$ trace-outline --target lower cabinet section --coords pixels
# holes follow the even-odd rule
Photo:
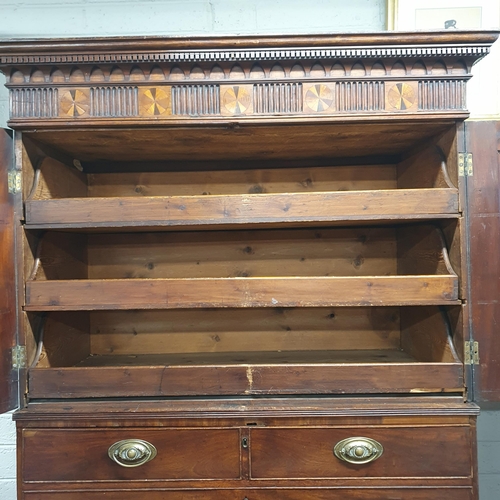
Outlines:
[[[348,499],[367,500],[471,500],[473,497],[471,488],[422,489],[412,488],[395,488],[359,489],[351,488],[347,489],[309,490],[300,489],[256,490],[231,490],[167,491],[138,490],[131,492],[104,491],[84,492],[35,492],[24,495],[26,500],[129,500],[145,499],[150,500],[344,500]]]
[[[152,500],[331,500],[348,498],[378,500],[476,500],[475,447],[475,408],[463,403],[455,405],[411,404],[402,399],[388,408],[390,398],[374,398],[374,404],[324,399],[292,399],[272,402],[263,400],[222,400],[212,405],[205,400],[206,409],[196,409],[202,400],[167,402],[165,408],[138,403],[138,408],[102,407],[97,403],[53,405],[52,414],[48,403],[18,413],[20,500],[130,500],[140,498]]]

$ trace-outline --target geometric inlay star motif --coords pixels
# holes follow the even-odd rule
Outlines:
[[[415,93],[411,85],[404,83],[397,83],[389,89],[387,95],[389,103],[393,108],[400,110],[405,110],[411,108],[415,102]]]
[[[321,84],[317,84],[308,89],[305,95],[305,101],[308,107],[312,110],[316,112],[321,112],[326,110],[332,106],[333,102],[333,95],[331,90],[325,85]]]
[[[140,97],[140,104],[143,114],[158,116],[167,112],[171,106],[171,95],[161,88],[148,88],[143,90],[142,91]]]
[[[239,86],[234,86],[227,89],[223,95],[222,102],[227,111],[233,114],[243,114],[249,107],[251,103],[251,97],[249,93],[246,88]]]
[[[88,90],[84,89],[75,89],[73,90],[69,90],[65,92],[61,95],[60,102],[60,108],[63,114],[72,117],[78,117],[83,115],[87,113],[89,108],[89,94]]]

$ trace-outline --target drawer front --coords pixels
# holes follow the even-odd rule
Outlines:
[[[435,427],[395,428],[354,428],[350,429],[328,428],[304,429],[296,428],[268,429],[252,429],[250,438],[251,460],[251,475],[253,479],[290,478],[387,477],[470,477],[472,472],[471,441],[470,426]],[[383,448],[382,454],[372,462],[361,464],[353,464],[343,461],[335,456],[333,451],[336,444],[342,440],[358,436],[370,438],[381,444]]]
[[[114,480],[222,479],[238,479],[240,475],[240,442],[238,429],[122,429],[116,430],[56,429],[25,429],[22,434],[24,481],[83,481]],[[156,450],[156,455],[152,460],[135,467],[123,467],[108,457],[108,448],[115,443],[127,439],[138,439],[152,444]]]
[[[25,494],[24,500],[132,500],[142,499],[153,500],[344,500],[348,499],[369,500],[472,500],[472,490],[468,488],[437,488],[433,489],[401,488],[384,488],[370,489],[362,488],[360,489],[317,490],[294,489],[264,490],[218,490],[178,491],[139,490],[123,492],[112,491],[76,492],[34,492]]]

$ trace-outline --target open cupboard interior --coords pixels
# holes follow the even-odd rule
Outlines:
[[[12,166],[4,155],[5,200],[0,197],[4,282],[13,284],[0,318],[3,331],[16,330],[16,341],[2,348],[12,359],[12,377],[19,376],[21,407],[15,415],[18,430],[19,500],[79,500],[148,498],[152,500],[335,500],[348,497],[363,500],[478,500],[474,428],[478,409],[471,401],[478,352],[475,342],[478,300],[477,255],[479,209],[474,184],[485,177],[482,152],[473,167],[466,122],[465,87],[473,63],[487,53],[497,33],[452,33],[301,36],[191,39],[140,38],[0,42],[0,65],[11,93],[11,126],[15,131]],[[489,284],[480,304],[488,303]]]
[[[456,162],[456,128],[448,124],[422,143],[422,138],[436,131],[422,122],[417,140],[406,139],[391,155],[374,155],[339,126],[325,126],[313,145],[324,145],[315,158],[290,159],[289,145],[303,135],[311,135],[311,126],[266,127],[273,139],[264,153],[253,145],[261,128],[249,127],[244,134],[226,132],[227,149],[205,162],[202,150],[194,154],[191,139],[171,150],[170,142],[152,152],[135,145],[127,161],[115,160],[113,146],[128,136],[128,130],[106,134],[106,147],[101,146],[98,132],[88,153],[82,146],[74,153],[64,135],[29,134],[23,145],[28,166],[24,175],[31,184],[26,201],[25,250],[27,337],[36,350],[30,369],[30,393],[33,398],[113,397],[125,391],[128,396],[254,395],[461,392],[463,386],[461,289],[461,228],[457,171],[447,166]],[[391,144],[394,132],[373,125],[362,134],[370,146],[375,140],[370,133]],[[110,386],[107,374],[113,369],[116,383]],[[207,134],[196,128],[191,134]]]

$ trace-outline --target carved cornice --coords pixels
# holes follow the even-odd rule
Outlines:
[[[489,53],[489,47],[485,45],[463,46],[442,46],[412,47],[374,47],[354,48],[350,47],[332,48],[325,47],[309,49],[298,49],[294,48],[284,49],[221,50],[216,52],[212,50],[184,51],[166,51],[155,53],[115,53],[103,54],[99,53],[79,54],[44,55],[30,56],[22,55],[4,56],[0,57],[0,64],[6,65],[23,64],[77,64],[86,63],[91,64],[114,63],[167,63],[215,61],[223,62],[246,61],[276,61],[330,59],[368,59],[417,57],[422,58],[433,57],[483,57]]]
[[[0,68],[6,75],[11,94],[11,118],[15,123],[35,119],[70,119],[76,122],[99,119],[130,118],[141,120],[164,120],[184,118],[251,117],[279,115],[300,116],[318,115],[343,116],[351,114],[452,113],[465,115],[465,81],[470,78],[471,65],[487,53],[498,34],[493,32],[433,33],[407,34],[350,35],[221,38],[115,38],[0,42]]]
[[[475,60],[489,53],[489,48],[498,36],[497,32],[411,33],[390,32],[379,34],[300,36],[225,37],[171,38],[154,37],[146,38],[113,38],[14,40],[0,41],[0,66],[80,65],[189,63],[220,62],[289,61],[396,59],[430,59],[471,58]]]
[[[498,31],[468,31],[464,32],[422,32],[418,33],[398,32],[350,34],[228,37],[194,37],[189,38],[173,37],[124,37],[24,40],[0,40],[0,64],[30,64],[128,62],[167,62],[190,61],[294,59],[341,58],[455,56],[481,56],[486,54],[489,46],[497,39]]]

